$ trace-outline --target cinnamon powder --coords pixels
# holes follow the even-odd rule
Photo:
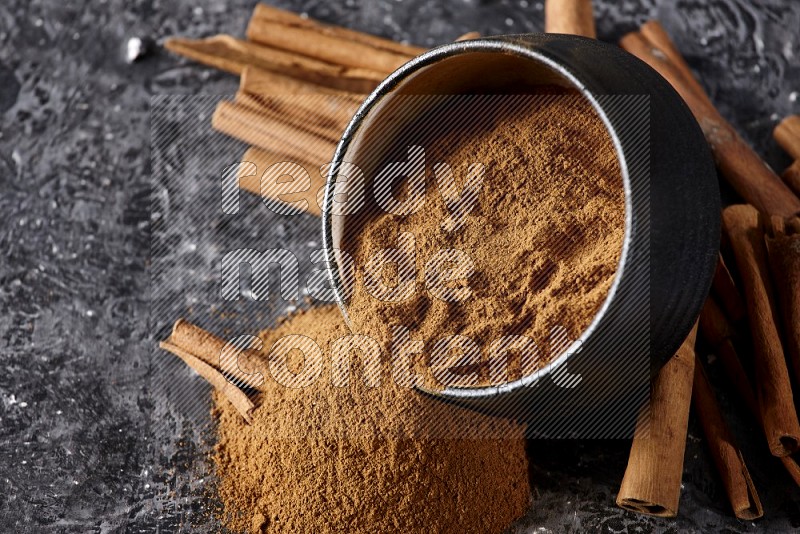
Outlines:
[[[523,425],[455,407],[424,395],[391,379],[391,325],[403,325],[425,342],[424,361],[432,340],[453,333],[469,336],[483,346],[503,334],[525,334],[540,343],[559,325],[572,337],[579,336],[601,307],[613,280],[621,252],[624,229],[624,196],[620,170],[609,134],[589,104],[581,98],[561,95],[540,106],[498,108],[490,121],[452,129],[429,148],[428,158],[450,163],[459,188],[469,164],[479,161],[485,165],[484,181],[476,204],[456,230],[442,227],[448,211],[441,197],[427,194],[425,208],[409,216],[381,214],[367,220],[351,252],[358,268],[377,250],[393,246],[400,231],[415,234],[417,276],[414,297],[398,303],[381,302],[364,292],[362,271],[357,268],[356,290],[348,310],[356,332],[370,335],[381,346],[382,382],[370,388],[363,357],[353,357],[349,381],[343,387],[332,385],[330,346],[334,340],[351,334],[336,307],[327,305],[296,314],[261,335],[265,360],[278,339],[299,334],[314,340],[326,356],[322,376],[307,388],[286,388],[265,373],[250,426],[222,396],[214,394],[219,439],[213,455],[227,528],[251,532],[501,532],[526,511],[530,497]],[[445,247],[467,251],[475,266],[469,279],[452,281],[451,288],[470,286],[472,297],[456,304],[437,299],[426,291],[424,269],[430,256]],[[304,355],[295,350],[288,360],[293,373],[303,369]],[[388,283],[399,274],[390,265],[382,275]],[[427,190],[436,190],[435,177],[426,175]],[[547,362],[547,353],[533,368]],[[432,376],[423,373],[427,386]],[[532,370],[517,369],[518,376]]]
[[[416,143],[426,148],[425,206],[409,216],[397,215],[377,209],[351,239],[357,284],[347,312],[356,331],[383,339],[394,325],[404,325],[429,348],[436,339],[456,334],[469,337],[484,349],[478,379],[486,383],[487,345],[504,335],[527,335],[540,348],[539,357],[509,380],[531,372],[558,356],[567,344],[549,342],[554,338],[576,340],[589,325],[607,297],[621,254],[625,223],[625,200],[621,171],[610,135],[590,103],[578,94],[554,94],[511,100],[496,99],[483,101],[472,122],[460,108],[455,116],[445,113],[424,119],[403,142],[405,147]],[[400,233],[412,233],[416,243],[416,288],[412,297],[398,302],[384,302],[365,289],[365,266],[377,251],[395,246]],[[471,258],[475,269],[468,278],[452,281],[452,287],[470,287],[472,296],[462,302],[445,302],[426,289],[426,264],[432,256],[443,249],[457,249]],[[440,193],[433,167],[438,161],[450,164],[459,191],[463,188],[470,164],[483,163],[485,171],[477,202],[458,229],[443,226],[450,213]],[[382,275],[387,284],[398,283],[398,267],[388,264]],[[421,141],[419,132],[425,128],[446,134]],[[402,182],[395,188],[399,199],[405,194]],[[403,158],[403,147],[392,156]]]
[[[501,532],[526,511],[530,498],[523,430],[518,424],[453,407],[385,379],[379,387],[368,387],[357,366],[346,387],[333,387],[330,380],[330,367],[310,388],[288,389],[266,375],[250,426],[221,394],[214,395],[218,440],[213,456],[218,476],[218,496],[223,505],[226,526],[235,531],[262,532],[477,532]],[[349,333],[338,308],[326,305],[293,315],[282,324],[261,334],[266,354],[276,341],[288,335],[302,334],[314,340],[327,355],[330,343]],[[458,437],[452,430],[469,426],[476,437]],[[436,437],[428,426],[435,420],[448,426]]]

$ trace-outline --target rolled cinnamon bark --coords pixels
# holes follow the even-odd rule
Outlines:
[[[216,369],[186,350],[167,341],[164,341],[159,343],[159,347],[170,352],[177,356],[202,377],[213,387],[221,392],[231,403],[247,423],[251,422],[253,409],[255,409],[255,405],[245,393],[227,380],[224,375]]]
[[[773,217],[766,225],[765,239],[771,271],[775,284],[779,288],[778,295],[779,306],[783,320],[785,348],[791,362],[796,379],[800,384],[800,217],[796,217],[785,220],[779,217]]]
[[[708,447],[727,494],[730,503],[736,517],[742,520],[754,520],[763,516],[763,510],[760,500],[741,453],[721,412],[701,362],[697,360],[695,364],[693,390],[692,394],[694,407],[701,424]]]
[[[665,51],[661,49],[638,32],[634,32],[623,37],[620,44],[625,50],[635,55],[659,72],[675,89],[690,108],[702,129],[715,157],[719,170],[736,191],[748,202],[764,213],[779,215],[786,217],[800,213],[800,199],[794,193],[743,140],[735,130],[719,113],[710,102],[707,95],[698,93],[699,84],[688,79],[691,74],[678,68]]]
[[[744,369],[733,342],[734,338],[734,333],[723,312],[712,297],[709,297],[704,304],[699,319],[700,332],[711,347],[713,352],[721,361],[728,379],[735,389],[739,397],[754,417],[760,421],[760,414],[756,398],[752,388],[751,381]]]
[[[763,429],[763,423],[751,381],[745,372],[733,343],[733,335],[731,327],[723,313],[710,297],[704,305],[700,318],[700,331],[711,346],[714,353],[721,361],[727,376],[734,388],[738,396],[746,405],[750,413]],[[796,452],[790,455],[779,458],[787,472],[799,487],[800,485],[800,466],[798,462],[800,452]]]
[[[316,168],[330,161],[334,153],[336,142],[322,137],[298,126],[281,121],[247,107],[231,102],[219,102],[212,118],[212,128],[231,136],[274,153],[279,153],[294,163],[311,162]]]
[[[244,387],[256,388],[263,383],[262,371],[265,367],[262,359],[255,350],[238,350],[230,346],[227,341],[214,335],[203,329],[180,318],[174,325],[171,335],[167,342],[191,354],[227,376],[229,380],[237,386]]]
[[[591,0],[545,0],[545,32],[579,35],[596,39],[596,31]]]
[[[640,29],[641,35],[654,46],[654,48],[663,53],[666,57],[680,73],[689,88],[693,90],[697,96],[703,99],[711,106],[711,102],[705,90],[699,82],[694,76],[688,64],[678,50],[661,24],[655,20],[651,20],[642,25]]]
[[[755,354],[756,391],[759,408],[771,454],[779,457],[788,455],[800,448],[800,426],[795,408],[787,366],[778,330],[779,319],[774,301],[763,231],[759,221],[759,214],[755,208],[745,205],[734,205],[723,210],[723,227],[730,240],[743,286],[748,309],[748,318],[752,335]]]
[[[364,97],[357,94],[341,91],[295,78],[271,71],[267,71],[248,65],[241,71],[239,90],[243,92],[254,94],[289,95],[306,94],[329,94],[336,95],[343,99],[348,99],[359,105]]]
[[[280,9],[264,4],[257,4],[252,15],[250,24],[259,21],[277,22],[289,27],[311,29],[323,35],[336,38],[340,40],[349,41],[368,45],[376,49],[389,51],[410,57],[414,57],[424,52],[424,48],[405,44],[366,33],[326,24],[290,11]]]
[[[463,34],[454,40],[457,42],[464,41],[466,40],[477,39],[481,37],[480,33],[476,31],[472,31],[464,34]]]
[[[800,195],[800,115],[792,115],[782,120],[775,128],[773,132],[773,136],[778,143],[795,161],[780,175],[790,188]]]
[[[365,43],[343,38],[337,35],[328,35],[312,27],[288,24],[268,18],[253,16],[247,28],[247,38],[254,42],[335,64],[351,67],[368,69],[388,75],[415,56],[375,47]]]
[[[320,171],[320,165],[306,161],[289,159],[284,155],[254,147],[250,147],[243,155],[238,177],[240,188],[260,196],[264,199],[270,199],[282,204],[290,204],[294,206],[300,206],[302,210],[317,216],[321,215],[320,199],[325,180]],[[262,183],[261,179],[264,174],[272,165],[287,161],[291,161],[300,165],[308,171],[310,179],[310,187],[304,191],[293,193],[286,193],[279,183],[271,182]]]
[[[720,253],[712,284],[712,290],[714,294],[719,300],[725,312],[733,323],[741,324],[746,320],[746,308],[740,293],[737,289],[729,270],[721,254]]]
[[[694,348],[697,329],[697,324],[675,354],[659,372],[652,383],[650,402],[641,412],[632,444],[628,464],[616,501],[618,506],[635,512],[662,517],[675,517],[678,510],[690,404],[691,400],[695,360]]]
[[[206,39],[196,40],[181,38],[171,38],[166,41],[165,47],[175,53],[205,64],[239,75],[249,65],[269,71],[273,71],[302,80],[332,88],[357,93],[368,93],[373,89],[386,77],[386,73],[368,69],[339,65],[237,39],[228,35],[217,35]]]
[[[795,160],[800,159],[800,115],[792,115],[783,119],[775,128],[773,132],[773,136],[780,146]]]
[[[315,134],[334,143],[338,142],[357,108],[357,104],[348,99],[340,99],[337,95],[319,94],[301,94],[291,95],[257,94],[238,91],[235,97],[235,102],[275,120],[286,123]]]
[[[254,351],[226,351],[226,342],[202,329],[179,318],[169,338],[158,345],[162,348],[172,353],[181,359],[228,399],[248,424],[255,406],[250,397],[233,382],[250,387],[257,387],[263,380],[263,376],[257,373],[249,374],[242,371],[238,364],[244,363],[248,368],[255,369],[261,364]]]
[[[796,194],[800,195],[800,159],[798,159],[783,172],[781,176],[790,188],[794,190]]]

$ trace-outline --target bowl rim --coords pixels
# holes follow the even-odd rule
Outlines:
[[[607,313],[618,292],[620,283],[624,276],[631,247],[633,216],[629,170],[620,138],[598,99],[569,67],[542,53],[531,43],[526,43],[524,39],[532,37],[547,37],[548,41],[559,40],[590,43],[597,47],[598,41],[583,37],[564,34],[521,34],[487,37],[450,43],[434,48],[407,62],[391,74],[368,95],[350,121],[337,145],[326,179],[322,215],[322,237],[324,258],[328,265],[327,272],[339,308],[349,329],[353,330],[346,308],[341,290],[342,282],[339,273],[339,266],[334,253],[332,229],[333,220],[332,207],[337,174],[351,143],[369,114],[378,104],[411,75],[439,61],[462,54],[479,53],[498,53],[515,55],[538,63],[559,75],[588,100],[604,124],[612,140],[620,167],[625,199],[625,228],[621,253],[613,281],[601,306],[590,323],[577,338],[556,358],[528,375],[504,384],[473,387],[448,387],[438,390],[417,386],[416,388],[426,393],[455,400],[487,398],[536,385],[541,380],[561,370],[574,355],[579,353],[582,347],[595,331]]]

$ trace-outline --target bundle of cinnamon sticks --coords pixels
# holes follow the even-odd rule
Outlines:
[[[299,205],[303,211],[319,216],[324,176],[319,170],[331,161],[336,145],[350,119],[365,96],[398,67],[426,50],[342,27],[327,25],[298,14],[258,3],[248,24],[245,41],[229,35],[219,35],[203,39],[171,38],[164,43],[168,50],[199,62],[240,76],[239,88],[232,102],[220,102],[212,118],[212,128],[252,145],[243,155],[237,181],[242,189],[281,203]],[[284,183],[286,161],[298,165],[306,172],[311,185],[300,192],[288,195]],[[461,36],[458,40],[479,37],[475,31]],[[264,173],[274,165],[277,172]]]
[[[653,20],[622,39],[620,45],[658,71],[685,100],[706,135],[721,173],[748,204],[728,207],[723,212],[725,246],[714,277],[712,291],[695,328],[674,357],[653,380],[650,406],[643,410],[617,501],[626,510],[667,517],[677,515],[690,403],[694,408],[735,515],[742,519],[755,519],[764,514],[756,489],[705,372],[705,363],[694,353],[697,331],[712,349],[743,405],[761,428],[770,451],[800,486],[800,431],[789,369],[800,382],[800,161],[800,116],[787,117],[775,130],[775,139],[795,161],[780,177],[770,169],[720,114],[661,25]],[[212,127],[251,145],[243,155],[239,176],[239,187],[279,202],[290,203],[319,216],[318,192],[324,185],[323,174],[315,171],[330,161],[337,141],[363,97],[398,67],[425,49],[334,26],[265,5],[257,5],[243,40],[224,35],[198,40],[175,38],[165,42],[170,51],[240,76],[239,90],[232,101],[220,103],[212,119]],[[255,405],[245,393],[254,378],[238,368],[228,369],[219,357],[222,340],[179,320],[164,348],[176,354],[228,397],[247,421]],[[596,37],[591,0],[546,0],[545,31]],[[310,186],[303,192],[288,194],[281,178],[285,162],[295,162],[309,171]],[[752,351],[753,371],[739,358]],[[276,173],[264,173],[277,164]]]
[[[729,206],[722,211],[724,246],[713,281],[712,290],[699,318],[699,329],[723,367],[730,384],[742,401],[743,406],[760,426],[770,453],[780,460],[793,480],[800,485],[800,427],[789,368],[800,381],[800,202],[795,163],[780,177],[771,170],[718,112],[659,22],[651,21],[621,40],[620,45],[659,72],[684,99],[702,128],[722,175],[748,204]],[[655,515],[674,516],[677,512],[686,435],[685,417],[691,398],[735,515],[741,519],[755,519],[764,513],[741,453],[717,405],[701,361],[697,360],[693,370],[686,364],[681,374],[669,371],[670,364],[656,377],[650,409],[650,433],[637,433],[617,503],[624,508]],[[775,128],[775,138],[794,159],[800,158],[800,117],[789,117]],[[752,372],[748,372],[739,356],[752,352]],[[654,393],[663,390],[676,392],[666,399]],[[658,455],[647,448],[657,447]]]

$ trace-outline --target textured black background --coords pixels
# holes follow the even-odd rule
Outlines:
[[[177,34],[199,37],[223,32],[242,35],[254,1],[107,0],[68,6],[64,1],[3,0],[0,13],[0,530],[13,532],[217,531],[206,511],[215,504],[205,494],[213,482],[203,451],[207,451],[205,387],[181,365],[163,365],[153,349],[167,322],[183,314],[202,322],[215,311],[201,298],[212,281],[195,279],[190,268],[199,234],[224,235],[226,229],[184,227],[184,234],[167,236],[177,253],[161,257],[163,269],[182,281],[171,295],[158,295],[157,313],[152,315],[148,268],[150,261],[151,96],[162,94],[232,94],[236,78],[171,57],[156,45],[148,57],[130,66],[124,60],[125,42],[133,35],[159,40]],[[595,2],[599,37],[612,42],[651,16],[661,19],[721,110],[777,169],[789,163],[770,137],[777,118],[800,111],[800,5],[790,1],[638,1]],[[751,422],[734,418],[735,428],[764,501],[767,518],[753,526],[732,520],[722,488],[712,471],[695,421],[690,429],[680,515],[676,521],[652,520],[620,511],[613,504],[627,456],[627,442],[530,442],[535,505],[517,527],[523,532],[579,530],[787,530],[800,527],[800,493],[766,450]],[[423,45],[442,44],[471,29],[490,34],[543,30],[541,0],[381,0],[297,0],[278,4],[331,22]],[[170,198],[168,191],[155,190],[154,205],[180,220],[195,217],[185,194],[202,195],[218,176],[218,168],[203,169],[202,161],[163,154],[185,185],[181,198]],[[316,223],[311,217],[290,228],[261,217],[253,217],[253,232],[265,240],[300,250],[318,237]],[[284,309],[268,308],[246,317],[263,327]],[[185,124],[208,125],[208,116],[185,117]],[[169,391],[198,392],[192,399],[170,397]],[[221,143],[237,157],[243,145]]]

